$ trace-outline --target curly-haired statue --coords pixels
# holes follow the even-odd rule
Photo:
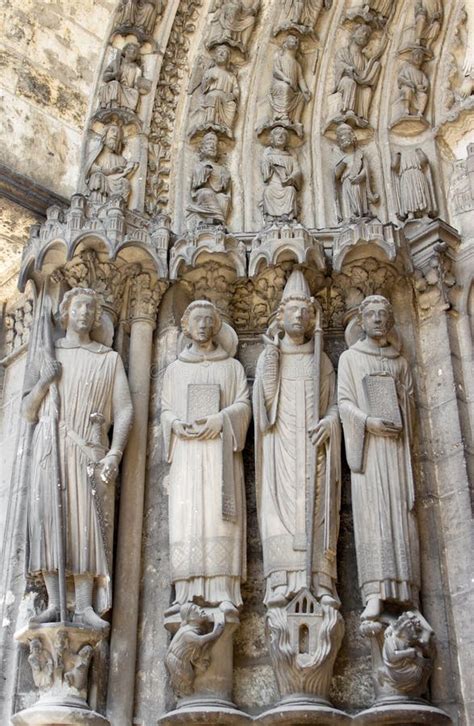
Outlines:
[[[74,288],[65,294],[60,307],[61,322],[67,333],[48,351],[44,345],[39,378],[23,398],[22,415],[34,425],[28,520],[28,572],[33,575],[42,574],[46,585],[48,596],[48,607],[31,620],[37,623],[52,623],[60,619],[60,592],[59,573],[62,569],[68,581],[74,584],[75,598],[74,622],[97,629],[106,628],[108,624],[100,616],[111,607],[111,589],[109,565],[102,528],[99,503],[101,486],[111,486],[116,477],[132,420],[132,407],[128,383],[120,355],[109,348],[91,339],[91,332],[98,326],[101,315],[101,306],[96,293],[92,289]],[[64,546],[60,546],[58,539],[58,509],[57,494],[58,478],[61,491],[62,530]],[[113,422],[113,437],[110,445],[107,433]]]
[[[162,421],[167,459],[171,464],[169,488],[169,511],[171,578],[175,588],[175,601],[166,614],[178,613],[185,602],[193,602],[208,606],[223,605],[225,611],[234,612],[242,604],[240,585],[245,576],[245,539],[244,535],[245,509],[242,452],[251,415],[247,382],[243,367],[234,357],[236,350],[236,334],[221,318],[214,305],[203,299],[190,304],[183,315],[182,331],[191,341],[165,372],[162,399]]]
[[[255,419],[257,500],[266,583],[265,603],[269,607],[283,607],[301,590],[307,586],[322,604],[339,607],[339,600],[336,591],[336,553],[339,525],[340,487],[340,429],[336,401],[336,382],[333,366],[322,349],[320,325],[315,326],[316,308],[303,273],[297,270],[292,272],[285,288],[276,321],[265,338],[265,349],[258,360],[254,390],[254,411]]]
[[[338,404],[344,431],[347,457],[352,476],[352,499],[359,582],[365,608],[361,619],[374,621],[381,615],[386,601],[416,610],[418,606],[420,582],[418,533],[415,512],[415,496],[410,447],[412,438],[414,397],[412,378],[408,363],[396,347],[390,344],[389,336],[394,323],[392,307],[387,299],[379,295],[371,295],[362,302],[359,309],[359,320],[364,336],[342,354],[339,361]]]

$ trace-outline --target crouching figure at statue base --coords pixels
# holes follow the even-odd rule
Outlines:
[[[190,304],[183,315],[182,331],[191,340],[165,373],[162,398],[162,421],[167,459],[171,463],[169,485],[169,512],[171,577],[175,590],[175,600],[165,614],[165,627],[175,634],[168,651],[166,662],[179,707],[164,717],[159,723],[173,723],[192,714],[192,722],[219,723],[225,715],[239,713],[231,702],[233,663],[233,634],[239,623],[239,609],[242,605],[240,586],[245,577],[245,505],[242,454],[251,414],[247,382],[243,367],[234,357],[237,350],[236,332],[222,320],[215,306],[208,301],[199,300]]]

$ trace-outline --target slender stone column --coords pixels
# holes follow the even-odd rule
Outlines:
[[[426,494],[436,503],[437,540],[441,559],[442,591],[431,591],[428,581],[423,591],[424,612],[436,632],[442,629],[449,612],[449,650],[446,642],[438,648],[438,666],[434,672],[432,693],[434,702],[452,714],[455,710],[456,695],[444,689],[450,673],[456,673],[455,685],[460,691],[459,702],[464,704],[465,711],[460,717],[462,723],[470,723],[474,715],[474,704],[470,690],[472,679],[472,652],[474,645],[471,623],[473,590],[472,579],[472,567],[467,552],[473,552],[473,526],[459,403],[456,392],[457,379],[450,333],[452,325],[451,298],[456,286],[453,274],[455,253],[459,244],[455,230],[436,220],[427,229],[410,239],[412,258],[420,275],[416,285],[418,314],[417,344],[421,376],[421,405],[419,415],[427,444],[423,459],[427,488]],[[438,672],[445,677],[437,680]]]
[[[150,373],[153,337],[157,307],[165,288],[165,282],[155,280],[150,273],[140,273],[133,279],[131,299],[131,331],[129,355],[129,381],[134,409],[134,422],[123,461],[118,529],[112,626],[107,714],[113,726],[131,726],[133,714],[139,602],[142,526],[144,499],[150,383]]]

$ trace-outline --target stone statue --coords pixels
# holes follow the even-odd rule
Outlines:
[[[101,88],[99,94],[100,106],[105,109],[120,108],[136,111],[140,96],[149,93],[151,89],[151,84],[149,80],[143,78],[143,73],[140,63],[140,46],[135,43],[127,43],[105,70],[104,75],[104,84]]]
[[[383,296],[374,295],[366,298],[359,307],[359,321],[366,338],[357,342],[340,356],[338,372],[338,392],[339,410],[344,430],[348,463],[352,473],[352,499],[359,582],[365,607],[362,619],[376,619],[381,615],[384,602],[393,602],[404,606],[417,607],[420,584],[418,535],[414,508],[415,496],[410,447],[412,434],[414,400],[411,374],[406,360],[387,340],[393,324],[392,306]]]
[[[304,78],[302,68],[297,58],[299,46],[299,39],[294,35],[288,35],[281,48],[275,53],[272,74],[272,82],[270,92],[270,104],[273,114],[271,123],[294,128],[298,135],[302,135],[303,130],[300,122],[304,104],[310,102],[311,94]]]
[[[116,26],[129,26],[133,27],[135,23],[136,12],[137,6],[137,0],[121,0],[117,10],[116,19]]]
[[[380,72],[380,63],[379,59],[384,46],[373,57],[368,57],[364,51],[370,40],[373,28],[366,24],[357,24],[347,47],[340,48],[336,53],[335,62],[335,92],[338,96],[338,107],[336,120],[355,124],[360,127],[367,127],[369,123],[369,112],[373,94]]]
[[[210,132],[204,136],[200,146],[199,160],[194,167],[191,180],[191,202],[187,208],[187,215],[201,224],[225,226],[231,203],[231,179],[230,174],[226,168],[217,162],[218,156],[218,137],[214,132]]]
[[[51,656],[44,647],[40,638],[33,638],[30,642],[30,653],[28,660],[31,667],[35,686],[41,690],[45,690],[51,687],[53,680],[54,665]]]
[[[171,578],[175,586],[175,600],[167,615],[179,612],[181,605],[190,601],[210,606],[223,605],[231,613],[241,606],[240,582],[246,575],[244,530],[245,510],[242,452],[251,415],[247,382],[243,367],[233,356],[236,350],[236,335],[232,328],[223,322],[215,306],[210,302],[199,300],[190,304],[182,317],[182,331],[192,341],[167,369],[164,377],[162,401],[162,422],[167,460],[171,463],[169,490],[169,511]]]
[[[211,22],[206,46],[209,50],[218,45],[226,44],[238,49],[244,56],[247,52],[249,43],[260,7],[260,0],[253,0],[249,3],[245,0],[218,0],[214,16]]]
[[[192,695],[194,691],[194,683],[197,673],[201,673],[207,670],[210,663],[209,652],[212,645],[223,633],[225,626],[224,619],[215,620],[213,629],[209,631],[209,625],[212,621],[203,609],[192,603],[184,603],[180,609],[181,624],[168,649],[165,661],[170,677],[172,687],[177,697],[182,698]]]
[[[339,222],[350,221],[373,217],[370,211],[369,202],[374,203],[378,202],[380,196],[372,191],[369,165],[366,155],[358,148],[356,135],[350,125],[344,124],[339,124],[336,130],[337,142],[343,154],[335,166],[336,196],[337,217]]]
[[[191,131],[191,135],[204,130],[210,129],[224,134],[233,139],[233,127],[240,95],[240,90],[238,80],[230,60],[230,49],[225,45],[218,45],[214,51],[214,62],[204,71],[200,85],[200,93],[195,114],[195,120]]]
[[[292,30],[305,34],[311,33],[314,30],[323,6],[328,10],[332,5],[332,0],[282,0],[278,4],[279,10],[276,22],[274,28],[274,36],[283,31]]]
[[[408,58],[402,63],[398,72],[397,81],[399,92],[399,96],[396,103],[396,108],[395,121],[401,118],[414,117],[423,118],[427,103],[429,90],[430,86],[429,79],[422,67],[427,56],[427,51],[421,47],[411,48]]]
[[[425,690],[432,668],[433,647],[431,641],[432,631],[419,613],[407,611],[403,613],[391,624],[385,629],[382,654],[383,666],[379,668],[378,679],[381,686],[390,691],[391,696],[393,692],[416,696],[421,695]]]
[[[83,692],[87,690],[88,672],[94,649],[91,645],[85,644],[76,655],[72,654],[71,657],[74,663],[73,667],[63,675],[67,684],[78,691]]]
[[[321,348],[321,331],[315,328],[315,307],[302,271],[293,271],[286,285],[277,316],[278,333],[271,338],[267,335],[265,348],[258,361],[254,389],[254,413],[255,417],[257,502],[266,582],[265,604],[269,607],[283,607],[304,587],[311,588],[321,604],[339,607],[336,589],[336,553],[339,525],[340,485],[340,452],[341,434],[336,402],[336,381],[332,364]]]
[[[414,9],[415,23],[415,43],[428,49],[432,46],[439,34],[443,19],[443,4],[442,0],[416,0]]]
[[[101,486],[113,485],[132,421],[132,407],[127,379],[120,356],[110,349],[91,340],[90,333],[100,323],[101,307],[95,291],[83,288],[74,288],[65,294],[60,307],[61,322],[66,329],[66,335],[48,348],[45,340],[41,353],[42,361],[40,378],[22,400],[22,414],[28,422],[36,424],[33,438],[28,523],[28,572],[33,575],[43,574],[48,594],[48,608],[31,619],[31,623],[50,623],[58,621],[60,614],[60,586],[58,573],[63,565],[67,577],[74,579],[75,599],[74,621],[94,629],[103,629],[109,625],[97,615],[107,612],[111,605],[111,583],[101,519],[99,514]],[[61,564],[58,548],[58,519],[56,491],[58,477],[63,492],[62,515],[65,545],[64,560]],[[104,421],[98,442],[93,419],[99,413]],[[106,433],[113,422],[113,435],[111,447]],[[57,443],[57,460],[54,452]]]
[[[105,129],[98,148],[94,150],[86,165],[86,183],[89,193],[90,201],[101,205],[113,198],[119,198],[127,202],[130,194],[131,188],[129,177],[131,177],[138,167],[138,163],[127,160],[123,155],[123,132],[121,127],[116,124],[110,124]]]
[[[157,17],[163,13],[163,0],[139,0],[138,3],[135,23],[138,28],[148,35],[152,35],[155,27]]]
[[[297,195],[302,185],[302,173],[296,155],[288,149],[288,132],[284,127],[278,126],[270,131],[271,143],[264,151],[261,167],[264,185],[262,208],[265,221],[270,223],[275,220],[286,221],[296,220],[298,214]]]
[[[436,216],[437,209],[434,185],[429,160],[421,148],[405,148],[392,155],[392,168],[395,178],[395,184],[400,218],[411,220],[419,217]]]

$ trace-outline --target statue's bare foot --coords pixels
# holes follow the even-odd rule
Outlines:
[[[284,593],[277,588],[272,594],[272,595],[267,602],[267,607],[284,607],[288,604],[288,599]]]
[[[54,623],[59,621],[60,613],[58,606],[50,605],[47,609],[40,613],[36,615],[31,617],[30,624],[41,624]]]
[[[223,601],[220,605],[219,607],[221,611],[225,614],[238,614],[238,610],[232,602],[228,601]]]
[[[361,616],[361,620],[374,620],[379,617],[382,611],[382,603],[381,599],[377,597],[373,597],[368,599],[366,606]]]
[[[174,615],[180,612],[181,604],[177,602],[174,602],[170,607],[165,610],[164,616],[167,617]]]
[[[77,611],[74,615],[74,623],[83,625],[91,628],[95,630],[105,630],[110,627],[109,623],[101,618],[96,614],[91,606],[84,608],[84,611],[79,613]]]
[[[339,600],[335,598],[332,594],[328,593],[324,593],[320,598],[320,602],[321,606],[329,606],[338,610],[340,608],[340,604]]]

